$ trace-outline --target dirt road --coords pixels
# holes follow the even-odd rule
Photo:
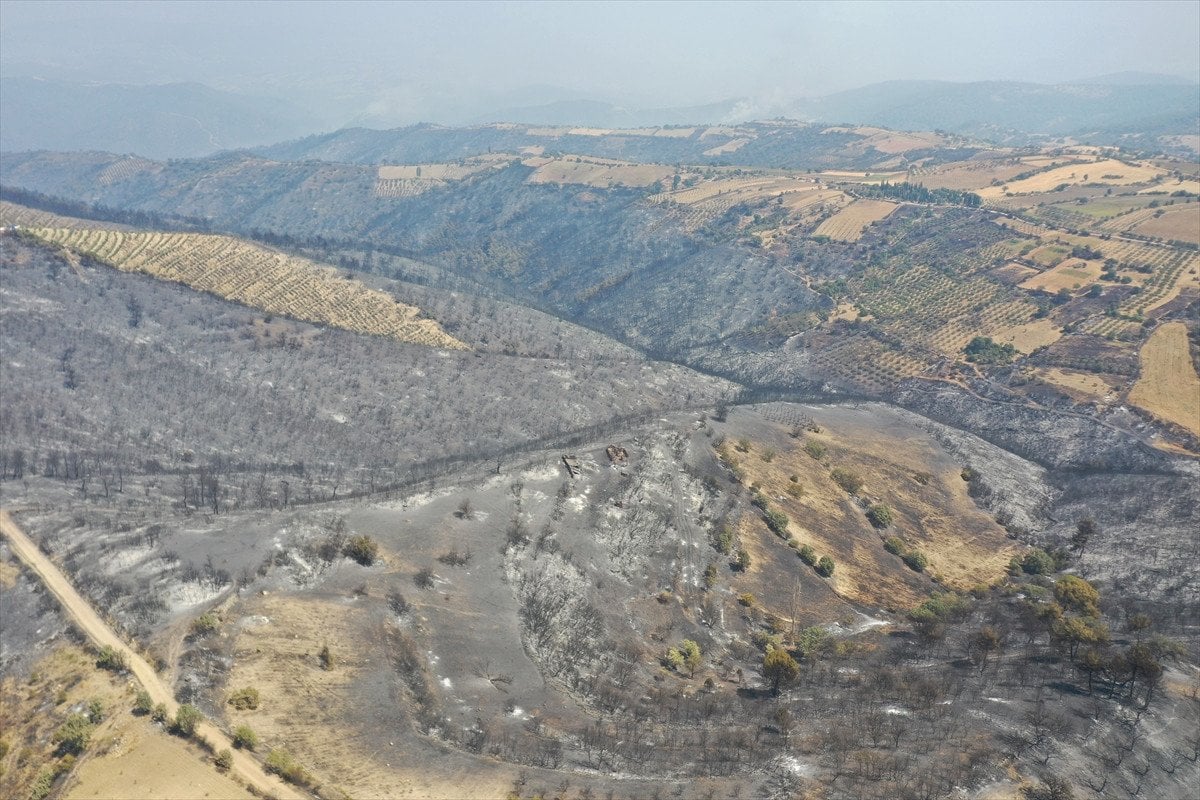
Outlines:
[[[16,524],[7,511],[0,509],[0,532],[8,541],[13,552],[43,583],[59,602],[64,612],[96,647],[109,646],[125,655],[131,673],[150,695],[155,703],[163,703],[173,717],[178,706],[169,688],[160,678],[148,662],[130,648],[95,611],[75,589],[63,574]],[[207,720],[197,728],[197,735],[205,738],[217,750],[228,748],[233,752],[232,773],[264,795],[291,800],[305,800],[306,796],[263,769],[259,762],[244,751],[234,749],[230,737]]]

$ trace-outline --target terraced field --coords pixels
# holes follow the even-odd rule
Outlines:
[[[676,172],[673,167],[585,157],[573,157],[555,158],[534,157],[525,161],[526,165],[535,167],[535,171],[528,179],[530,183],[569,184],[578,184],[602,188],[617,186],[646,187],[659,181],[668,179]]]
[[[864,232],[871,224],[887,217],[899,207],[897,204],[885,201],[861,199],[855,201],[822,223],[814,232],[813,236],[826,236],[834,240],[848,242],[858,241]]]
[[[0,226],[15,226],[31,228],[64,228],[102,230],[130,230],[128,226],[64,216],[49,212],[0,200]]]
[[[28,232],[43,242],[56,245],[127,272],[139,272],[213,294],[270,313],[366,334],[385,336],[404,342],[454,349],[466,349],[465,345],[444,332],[435,321],[420,318],[420,309],[399,303],[388,295],[341,276],[335,270],[305,259],[272,251],[232,237],[196,234],[53,228],[29,228]]]
[[[471,158],[451,163],[433,163],[409,165],[385,165],[378,167],[375,186],[375,195],[379,197],[410,197],[460,181],[490,170],[503,168],[514,161],[515,157],[497,154]]]

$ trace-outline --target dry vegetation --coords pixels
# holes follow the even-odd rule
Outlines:
[[[1186,325],[1175,321],[1159,327],[1142,348],[1140,356],[1142,368],[1141,375],[1129,395],[1129,400],[1163,420],[1181,426],[1195,436],[1200,437],[1200,381],[1190,354]]]
[[[380,197],[410,197],[445,186],[450,183],[464,180],[487,171],[506,167],[516,159],[512,156],[496,155],[479,156],[452,163],[435,163],[411,165],[385,165],[378,167],[375,188],[376,195]]]
[[[442,330],[435,321],[420,318],[420,309],[400,303],[393,298],[309,260],[280,253],[227,236],[175,233],[126,232],[111,230],[74,230],[58,228],[30,228],[27,232],[38,239],[128,272],[139,272],[213,294],[270,313],[362,333],[384,336],[400,341],[453,349],[467,348]]]
[[[641,164],[589,157],[578,156],[554,158],[537,157],[525,160],[526,165],[535,167],[535,171],[528,179],[530,183],[569,184],[578,184],[602,188],[620,186],[647,187],[661,180],[668,179],[674,174],[675,168],[649,164]]]
[[[851,242],[858,241],[866,229],[874,223],[887,217],[898,208],[897,204],[885,201],[871,200],[856,200],[817,227],[813,235],[818,236],[825,236],[838,241]]]

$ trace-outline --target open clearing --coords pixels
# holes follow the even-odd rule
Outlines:
[[[730,441],[726,448],[745,472],[744,485],[758,485],[771,504],[790,517],[789,533],[802,544],[811,544],[819,555],[830,554],[837,566],[831,583],[838,595],[869,606],[905,608],[916,605],[929,590],[927,581],[883,548],[882,537],[895,535],[930,558],[927,573],[938,575],[947,585],[961,589],[992,582],[1004,575],[1009,559],[1019,550],[997,523],[974,504],[959,473],[962,467],[951,460],[924,433],[901,423],[885,429],[867,410],[823,409],[817,419],[823,430],[794,440],[779,426],[774,437],[751,441],[748,453],[740,453]],[[882,532],[869,525],[862,509],[829,475],[834,466],[852,470],[866,480],[861,494],[892,509],[896,523]],[[761,520],[754,516],[742,522],[768,541],[778,541]],[[826,448],[820,460],[802,448],[809,442]],[[769,450],[776,451],[769,462],[762,457]],[[809,569],[796,557],[796,569]]]
[[[403,304],[383,292],[367,288],[357,280],[343,278],[335,269],[301,258],[263,248],[229,236],[199,234],[34,228],[28,231],[39,240],[65,248],[127,272],[139,272],[183,285],[271,313],[360,333],[386,336],[400,341],[452,349],[467,349],[465,345],[444,332],[435,321],[419,318],[420,310]]]
[[[860,199],[855,201],[825,221],[813,232],[813,236],[826,236],[837,241],[850,242],[858,241],[866,229],[872,224],[887,217],[899,207],[897,204],[885,201]]]
[[[1200,204],[1190,203],[1183,206],[1156,210],[1161,211],[1161,215],[1152,216],[1131,229],[1140,235],[1160,237],[1165,239],[1200,244]]]
[[[1181,426],[1195,436],[1200,437],[1200,379],[1190,356],[1186,325],[1180,322],[1172,322],[1158,328],[1143,347],[1140,354],[1141,375],[1129,394],[1129,401],[1161,419]]]
[[[102,756],[88,760],[77,772],[76,781],[65,796],[70,800],[231,800],[254,797],[243,788],[216,770],[212,765],[203,763],[200,751],[167,734],[144,718],[129,718],[127,724],[121,729],[112,749]]]
[[[1002,198],[1006,192],[1012,194],[1025,194],[1051,191],[1064,184],[1069,186],[1092,183],[1113,186],[1147,183],[1167,173],[1156,167],[1144,165],[1132,165],[1113,159],[1079,163],[1053,168],[1035,175],[1000,186],[982,188],[977,192],[986,199]]]
[[[1073,291],[1084,288],[1098,280],[1103,270],[1103,265],[1099,262],[1072,258],[1063,261],[1056,266],[1021,283],[1020,288],[1031,290],[1038,290],[1054,293],[1062,289]]]
[[[1039,380],[1063,390],[1075,400],[1085,402],[1100,402],[1113,400],[1121,387],[1114,379],[1076,370],[1053,367],[1054,368],[1037,368],[1032,372]]]
[[[538,158],[526,160],[526,164],[537,167],[527,181],[536,184],[579,184],[602,188],[617,186],[645,187],[668,178],[675,173],[675,168],[649,164],[640,164],[611,160],[580,157],[550,159]]]

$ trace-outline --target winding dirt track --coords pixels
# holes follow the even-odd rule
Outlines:
[[[75,589],[64,575],[17,525],[6,510],[0,509],[0,532],[9,542],[13,553],[38,576],[46,587],[57,599],[64,612],[96,647],[109,646],[124,654],[132,674],[150,695],[155,703],[163,703],[173,717],[178,706],[169,688],[158,676],[150,664],[126,644]],[[197,729],[197,735],[204,737],[217,751],[227,747],[233,754],[232,773],[264,795],[287,800],[305,800],[306,796],[274,776],[267,773],[257,761],[245,752],[234,748],[230,737],[206,720]]]

